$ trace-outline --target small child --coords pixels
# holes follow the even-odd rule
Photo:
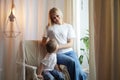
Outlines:
[[[60,80],[64,80],[64,75],[62,74],[63,73],[58,70],[56,69],[58,69],[57,62],[57,57],[55,52],[58,48],[58,45],[56,40],[55,39],[51,39],[47,42],[46,43],[45,45],[47,53],[44,58],[41,62],[40,66],[38,68],[38,78],[46,80],[56,80],[54,79]]]

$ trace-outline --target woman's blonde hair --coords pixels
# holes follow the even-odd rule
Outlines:
[[[61,10],[59,8],[53,7],[53,8],[49,10],[48,21],[48,26],[50,26],[54,24],[54,22],[52,20],[51,16],[54,14],[58,14],[62,17],[60,18],[63,18],[63,14]]]

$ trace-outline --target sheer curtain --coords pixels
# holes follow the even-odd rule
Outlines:
[[[44,28],[47,23],[47,10],[48,12],[47,0],[14,0],[15,6],[15,16],[18,24],[20,28],[21,33],[18,37],[14,38],[6,38],[3,33],[3,28],[5,27],[6,19],[8,18],[10,9],[11,7],[11,1],[13,0],[0,0],[0,80],[18,80],[16,76],[17,76],[16,69],[16,60],[18,51],[20,44],[21,41],[24,40],[29,39],[33,40],[37,39],[41,39],[41,34],[42,36],[43,30]],[[20,79],[23,80],[23,79],[24,78]]]
[[[90,3],[90,23],[91,31],[90,29],[91,43],[94,43],[90,45],[92,46],[91,47],[90,51],[91,53],[93,52],[95,56],[94,56],[90,55],[90,58],[94,58],[95,57],[95,62],[90,60],[90,63],[94,62],[93,63],[96,65],[94,66],[90,64],[91,68],[90,69],[90,80],[120,80],[120,57],[119,59],[120,53],[120,40],[119,42],[120,36],[120,1],[118,0],[91,0]],[[92,71],[93,69],[93,73]],[[97,76],[94,76],[95,75]]]

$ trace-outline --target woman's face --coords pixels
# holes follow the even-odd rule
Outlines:
[[[51,19],[53,23],[58,24],[62,24],[62,16],[57,13],[53,13],[51,16]]]

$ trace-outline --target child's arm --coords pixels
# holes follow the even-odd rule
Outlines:
[[[44,64],[43,66],[42,62],[38,68],[37,72],[38,76],[38,78],[43,79],[42,72],[44,68]]]

